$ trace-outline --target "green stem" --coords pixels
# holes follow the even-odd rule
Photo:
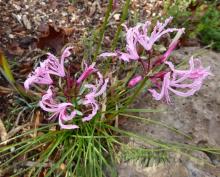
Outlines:
[[[112,51],[116,49],[114,48],[116,48],[120,33],[121,33],[122,27],[121,25],[123,24],[127,17],[128,13],[129,6],[130,2],[130,0],[126,0],[125,4],[123,8],[122,15],[121,19],[120,24],[117,29],[117,31],[115,35],[113,40],[111,49]]]
[[[146,76],[141,83],[137,89],[136,89],[134,93],[129,99],[125,105],[125,107],[126,107],[133,102],[133,101],[136,97],[141,91],[144,86],[145,86],[147,81],[148,81],[149,78]]]
[[[100,35],[97,47],[95,52],[93,60],[94,59],[95,61],[97,57],[101,48],[102,40],[103,42],[104,35],[106,28],[106,27],[108,23],[109,17],[112,10],[113,2],[113,0],[109,0],[109,2],[106,14],[105,15],[104,23],[103,24],[100,31]]]

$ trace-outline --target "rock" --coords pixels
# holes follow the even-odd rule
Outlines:
[[[121,177],[146,177],[145,175],[139,172],[132,166],[130,166],[126,164],[120,164],[120,166],[118,168],[118,176]]]
[[[121,164],[119,168],[118,169],[119,177],[189,177],[189,173],[186,167],[185,167],[179,162],[177,163],[169,163],[165,164],[153,165],[152,167],[148,167],[142,168],[129,164]]]
[[[189,59],[192,54],[201,53],[200,58],[204,66],[210,66],[215,77],[210,77],[205,81],[200,91],[193,96],[186,98],[179,97],[175,95],[171,95],[172,104],[168,105],[160,101],[156,101],[147,93],[140,95],[141,98],[137,100],[133,107],[136,108],[165,110],[161,112],[149,113],[138,113],[138,116],[149,118],[156,121],[159,121],[184,133],[192,137],[192,141],[185,137],[158,125],[150,124],[144,124],[136,120],[131,120],[126,122],[123,127],[128,130],[144,135],[150,135],[165,141],[170,141],[209,147],[220,147],[220,96],[220,77],[219,73],[220,63],[220,54],[214,52],[193,47],[189,47],[173,52],[178,62],[187,57]],[[145,176],[150,177],[186,177],[184,176],[193,177],[219,177],[220,173],[220,156],[207,154],[201,152],[193,155],[202,160],[198,160],[196,163],[191,159],[186,159],[180,156],[179,162],[151,167],[141,169],[146,171]],[[205,160],[217,167],[212,167],[202,163]],[[200,164],[199,166],[195,164]]]

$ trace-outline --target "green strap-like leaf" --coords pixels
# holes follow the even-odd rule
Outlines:
[[[15,80],[13,76],[12,72],[10,68],[7,60],[3,53],[3,52],[0,51],[0,66],[1,70],[0,70],[2,73],[10,83],[15,83]]]

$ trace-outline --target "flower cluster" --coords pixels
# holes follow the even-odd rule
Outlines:
[[[100,57],[116,57],[126,62],[139,62],[143,69],[143,73],[135,76],[128,82],[128,87],[130,88],[134,87],[146,77],[151,81],[152,86],[149,90],[155,100],[165,99],[167,103],[170,103],[170,92],[183,97],[187,97],[192,95],[201,88],[203,81],[211,74],[210,67],[203,67],[200,60],[192,57],[189,62],[190,68],[187,70],[180,70],[175,68],[173,63],[167,60],[176,47],[181,36],[184,32],[184,28],[165,28],[172,19],[170,16],[164,23],[158,22],[151,32],[150,27],[151,23],[147,21],[145,24],[139,24],[134,27],[130,28],[124,25],[126,32],[126,51],[124,52],[117,50],[113,52],[107,52],[100,55]],[[95,67],[95,63],[93,63],[89,66],[84,63],[85,69],[79,76],[78,71],[71,75],[70,68],[67,72],[64,67],[65,59],[71,55],[71,47],[67,47],[63,52],[60,59],[58,59],[49,52],[47,59],[40,63],[40,66],[35,69],[35,71],[30,74],[24,84],[24,86],[28,91],[33,84],[42,84],[48,86],[39,103],[39,106],[45,111],[51,114],[50,119],[58,118],[58,121],[61,128],[66,129],[72,129],[79,128],[78,125],[73,124],[73,119],[80,115],[82,118],[82,122],[89,121],[96,116],[100,106],[98,100],[98,98],[106,91],[109,78],[104,79],[102,74]],[[171,32],[176,34],[169,44],[166,51],[160,56],[154,55],[154,45],[163,37]],[[86,82],[87,78],[94,75],[92,83]],[[158,71],[157,66],[161,66],[162,70]],[[147,57],[143,58],[143,54],[147,54]],[[59,86],[56,85],[57,79],[59,82]],[[65,99],[59,100],[60,96]],[[61,91],[62,95],[60,95],[59,88]],[[140,47],[143,51],[139,51]]]
[[[149,31],[150,30],[148,30],[151,24],[149,21],[143,24],[142,23],[135,26],[136,27],[130,28],[128,29],[126,25],[122,25],[125,27],[127,33],[126,34],[126,52],[117,51],[113,52],[107,52],[100,55],[102,57],[108,57],[112,56],[117,57],[122,60],[128,62],[132,60],[139,60],[140,56],[137,49],[138,45],[140,45],[148,52],[152,50],[153,46],[160,38],[166,34],[173,32],[177,32],[176,36],[175,37],[169,46],[168,52],[164,56],[164,57],[168,57],[172,50],[174,49],[177,42],[184,30],[183,28],[179,29],[175,28],[171,28],[165,29],[165,28],[172,19],[172,17],[171,17],[167,19],[166,18],[165,23],[163,23],[157,22],[157,24],[154,28],[152,32],[148,35]]]
[[[43,94],[42,98],[39,102],[39,106],[45,111],[51,114],[50,119],[58,118],[58,121],[61,128],[66,129],[72,129],[79,128],[78,126],[68,122],[70,122],[79,114],[81,115],[83,110],[77,110],[81,107],[79,106],[89,108],[84,112],[91,112],[88,114],[83,114],[82,121],[88,121],[92,119],[96,115],[99,108],[99,105],[97,101],[97,97],[102,95],[106,90],[108,82],[108,78],[104,79],[102,75],[95,67],[95,63],[89,66],[86,65],[85,71],[77,78],[70,78],[69,73],[66,74],[64,66],[64,60],[71,55],[70,51],[71,47],[69,47],[64,50],[60,60],[50,53],[48,53],[48,58],[44,62],[40,63],[40,66],[35,69],[35,71],[30,74],[27,79],[24,83],[24,86],[28,91],[32,85],[37,84],[41,84],[48,85],[48,90]],[[74,92],[74,94],[68,94],[67,102],[61,102],[56,94],[55,83],[55,77],[66,78],[66,82],[64,92],[66,96],[65,91]],[[83,83],[91,74],[95,74],[98,78],[95,84]],[[76,95],[75,91],[81,92]],[[74,104],[70,101],[73,99],[74,100]],[[77,104],[77,109],[75,108]]]
[[[198,59],[194,59],[192,56],[189,62],[190,67],[189,70],[179,70],[175,69],[173,63],[171,62],[166,61],[165,64],[167,64],[169,67],[171,71],[166,73],[163,78],[162,89],[161,87],[161,92],[159,93],[154,89],[149,89],[149,90],[152,94],[152,95],[156,100],[160,100],[163,98],[165,98],[167,102],[168,103],[172,102],[170,100],[169,91],[179,96],[186,97],[191,96],[197,91],[201,88],[203,81],[208,75],[212,75],[210,71],[210,67],[205,68],[201,65],[201,61]]]
[[[201,88],[203,81],[208,75],[212,75],[209,67],[205,68],[202,65],[200,60],[191,58],[189,62],[190,66],[190,70],[177,70],[171,61],[166,61],[176,47],[179,39],[184,32],[184,28],[169,28],[165,29],[168,24],[172,19],[172,17],[166,19],[164,23],[157,22],[156,26],[153,29],[151,33],[149,29],[151,24],[148,20],[145,24],[139,24],[134,27],[128,29],[124,24],[126,31],[126,52],[117,51],[113,52],[107,52],[100,55],[100,57],[116,57],[124,61],[128,62],[133,61],[140,62],[144,69],[143,75],[138,75],[131,79],[128,84],[129,88],[136,86],[143,78],[147,76],[152,81],[152,85],[157,87],[157,88],[161,89],[161,93],[159,93],[153,88],[149,89],[149,91],[156,100],[160,100],[164,97],[168,104],[170,102],[169,91],[183,97],[191,96],[192,95]],[[169,33],[174,33],[172,32],[176,32],[176,34],[169,45],[167,51],[162,55],[158,57],[152,62],[150,57],[153,52],[153,45],[163,36]],[[153,72],[155,67],[162,65],[160,64],[165,64],[169,66],[169,71],[164,70],[156,73]],[[149,56],[147,62],[143,59],[141,55],[143,52],[138,52],[138,47],[141,46]],[[153,74],[151,77],[149,73]],[[160,83],[162,80],[162,84]]]

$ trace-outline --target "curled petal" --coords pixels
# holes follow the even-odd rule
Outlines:
[[[124,61],[129,62],[131,60],[138,60],[139,58],[139,56],[137,50],[137,41],[136,32],[136,28],[132,28],[128,29],[124,24],[124,28],[125,27],[127,32],[126,35],[126,52],[116,51],[117,52],[107,53],[109,52],[101,54],[100,56],[105,57],[113,56],[117,56],[120,59]]]
[[[86,105],[91,105],[92,109],[92,113],[82,119],[83,122],[91,120],[97,113],[97,112],[99,108],[98,104],[94,101],[91,100],[91,102],[88,102],[87,100]]]
[[[150,91],[155,100],[160,100],[164,97],[166,97],[167,102],[170,102],[168,91],[169,86],[170,82],[170,74],[172,73],[168,72],[169,73],[165,74],[163,83],[162,88],[160,93],[159,93],[154,89],[148,89],[148,91]]]
[[[73,124],[65,125],[62,120],[63,119],[59,118],[59,124],[62,129],[76,129],[80,127],[78,126]]]
[[[148,33],[148,29],[150,25],[149,21],[144,24],[139,25],[137,30],[136,31],[138,42],[143,46],[145,50],[150,51],[155,42],[159,40],[162,36],[168,33],[171,33],[177,31],[177,35],[176,36],[173,40],[170,46],[169,45],[169,49],[172,44],[173,47],[174,43],[177,43],[177,41],[183,32],[183,29],[171,28],[165,29],[165,28],[172,19],[172,17],[166,19],[164,23],[161,23],[158,21],[156,26],[154,28],[151,34],[150,35],[146,34]]]
[[[37,67],[34,72],[31,73],[25,81],[24,84],[25,89],[28,90],[29,90],[30,86],[36,83],[36,84],[40,84],[49,85],[53,83],[53,82],[49,74],[47,73],[45,68]]]
[[[44,61],[44,65],[45,65],[49,74],[56,75],[62,77],[66,76],[65,75],[64,62],[65,58],[69,57],[71,54],[72,53],[68,50],[72,49],[72,47],[67,47],[63,52],[60,60],[57,59],[53,54],[49,53],[48,52],[48,56],[47,60]]]
[[[71,54],[70,50],[74,47],[67,47],[63,52],[61,56],[61,60],[60,63],[61,61],[61,66],[65,65],[64,64],[64,62],[65,58],[69,57]]]
[[[103,84],[98,92],[94,94],[94,97],[97,97],[103,94],[106,90],[109,79],[107,79],[109,78],[105,79],[104,84]]]
[[[48,52],[48,56],[47,60],[44,61],[45,64],[47,68],[47,72],[50,74],[55,75],[62,77],[64,77],[65,76],[64,65],[61,65],[61,63],[59,61],[53,54],[49,53]]]

